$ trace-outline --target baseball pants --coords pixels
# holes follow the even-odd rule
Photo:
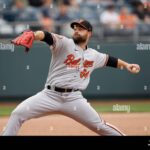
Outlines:
[[[73,119],[82,124],[91,130],[95,132],[100,135],[105,135],[112,136],[110,135],[115,135],[119,136],[124,134],[120,132],[120,131],[111,125],[106,123],[99,115],[90,105],[84,97],[83,97],[81,92],[79,91],[62,93],[51,90],[45,88],[45,89],[35,95],[31,97],[30,97],[18,105],[11,114],[10,119],[9,119],[4,131],[3,130],[3,135],[17,135],[18,132],[22,124],[29,119],[41,117],[50,114],[59,113],[69,117]]]

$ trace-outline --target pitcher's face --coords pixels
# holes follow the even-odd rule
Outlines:
[[[90,38],[91,34],[92,33],[82,27],[77,25],[74,27],[73,39],[76,44],[84,43]]]

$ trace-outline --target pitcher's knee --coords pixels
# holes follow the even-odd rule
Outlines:
[[[104,127],[104,122],[99,120],[96,121],[88,122],[88,126],[87,124],[88,127],[96,132],[99,132],[101,130],[102,131]]]
[[[25,117],[25,116],[27,112],[24,111],[20,109],[16,108],[17,109],[13,110],[12,114],[11,112],[11,117],[14,117],[20,121],[23,122],[28,119]]]

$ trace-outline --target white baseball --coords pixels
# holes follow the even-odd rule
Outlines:
[[[139,71],[140,70],[135,67],[133,67],[132,70],[134,73],[138,73]]]

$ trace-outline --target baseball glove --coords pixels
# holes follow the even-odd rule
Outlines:
[[[32,31],[24,31],[21,35],[16,38],[12,40],[11,39],[11,43],[15,44],[16,45],[24,46],[25,47],[25,51],[28,52],[31,47],[32,47],[35,36],[34,38],[34,32]]]

